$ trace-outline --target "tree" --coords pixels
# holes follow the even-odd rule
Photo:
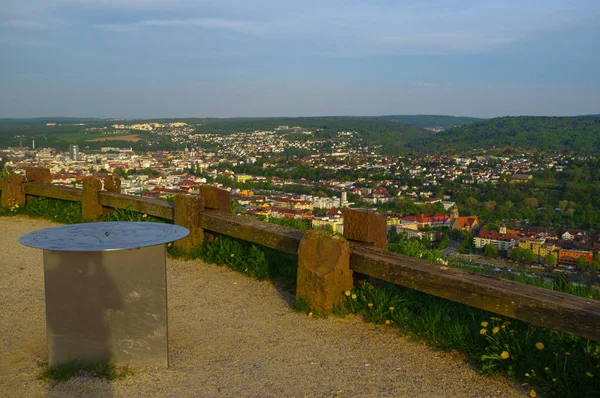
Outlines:
[[[427,236],[426,236],[421,239],[421,241],[422,245],[426,248],[429,248],[431,244],[431,241],[429,237]]]
[[[473,245],[473,236],[469,233],[464,240],[461,243],[458,250],[460,254],[467,254],[472,253]]]
[[[525,249],[523,252],[523,259],[528,263],[534,263],[536,260],[536,256],[534,252],[530,249]]]
[[[488,223],[482,228],[485,230],[492,230],[499,231],[500,227],[497,223]]]
[[[445,232],[444,232],[442,240],[439,243],[437,247],[437,249],[441,250],[446,248],[449,246],[450,238],[449,240],[449,235]]]
[[[491,212],[492,212],[496,209],[497,205],[498,204],[494,201],[486,201],[484,204],[485,209]]]
[[[466,201],[466,204],[471,207],[475,207],[477,206],[479,202],[474,198],[472,197],[468,197]]]
[[[511,249],[510,254],[510,258],[515,261],[520,261],[523,257],[523,251],[525,250],[520,247],[515,247]]]
[[[488,244],[483,247],[483,252],[485,257],[488,258],[497,258],[499,254],[498,248],[494,245],[490,244]]]
[[[579,256],[576,261],[576,266],[578,270],[584,271],[589,269],[591,265],[590,261],[589,261],[583,256]]]
[[[530,208],[535,209],[539,207],[538,201],[536,198],[530,197],[529,198],[525,198],[523,201],[523,205]]]
[[[545,255],[542,260],[543,264],[547,266],[554,266],[557,264],[557,260],[555,256],[551,253],[549,253]]]

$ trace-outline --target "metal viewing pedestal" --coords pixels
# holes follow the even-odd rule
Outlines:
[[[35,231],[22,236],[19,240],[22,245],[43,249],[49,366],[54,366],[76,361],[83,363],[94,363],[100,361],[109,361],[120,365],[168,367],[166,267],[165,243],[183,238],[190,233],[187,229],[176,225],[145,222],[99,222],[61,226]]]

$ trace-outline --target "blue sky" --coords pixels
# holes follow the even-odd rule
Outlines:
[[[74,116],[87,117],[191,117],[443,114],[488,117],[508,115],[571,115],[600,113],[600,0],[523,0],[519,1],[455,0],[279,0],[4,0],[0,12],[0,117]]]

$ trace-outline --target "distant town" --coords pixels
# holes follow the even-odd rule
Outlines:
[[[425,241],[428,248],[451,252],[474,253],[490,258],[503,257],[532,265],[593,271],[599,269],[600,231],[562,222],[579,212],[578,203],[564,199],[551,208],[541,205],[535,197],[526,196],[521,203],[488,200],[481,203],[468,193],[474,190],[518,190],[526,186],[533,190],[569,169],[574,162],[584,162],[594,157],[566,152],[511,150],[470,150],[463,153],[395,156],[385,155],[381,145],[369,144],[354,131],[339,131],[327,137],[320,136],[317,129],[283,125],[269,131],[260,130],[230,134],[199,133],[194,126],[184,122],[156,123],[123,123],[87,128],[86,133],[95,136],[89,142],[120,140],[138,142],[138,132],[152,133],[145,138],[144,151],[121,146],[90,147],[82,144],[71,144],[68,152],[49,147],[36,147],[35,140],[20,139],[20,146],[0,150],[0,157],[6,171],[21,174],[27,166],[41,166],[50,169],[54,184],[77,186],[85,176],[102,177],[108,173],[118,174],[122,180],[121,191],[126,194],[167,199],[179,193],[196,193],[201,184],[210,184],[229,190],[235,202],[232,208],[238,213],[297,227],[323,228],[335,233],[343,233],[343,207],[362,207],[377,210],[386,216],[389,232]],[[536,223],[522,215],[537,213],[550,221]],[[182,149],[162,149],[161,142],[165,138]],[[514,208],[519,208],[521,217],[510,217]],[[450,238],[461,245],[449,244]],[[48,127],[61,125],[47,122]],[[539,175],[549,177],[540,181]]]

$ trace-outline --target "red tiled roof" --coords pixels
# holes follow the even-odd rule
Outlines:
[[[506,241],[517,240],[519,239],[518,235],[511,233],[501,234],[497,231],[493,230],[481,230],[479,233],[479,238],[500,241]]]

